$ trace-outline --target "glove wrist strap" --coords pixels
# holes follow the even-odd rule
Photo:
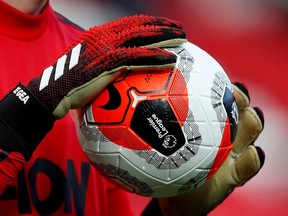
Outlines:
[[[45,136],[52,128],[55,121],[55,117],[53,115],[23,84],[19,83],[0,103],[0,130],[1,134],[0,139],[0,148],[8,152],[15,151],[21,153],[25,157],[26,161],[30,158],[33,152],[41,141]]]

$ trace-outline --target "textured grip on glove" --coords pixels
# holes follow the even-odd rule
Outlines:
[[[58,60],[54,65],[45,69],[41,77],[38,77],[30,81],[28,87],[36,96],[57,118],[61,118],[66,115],[71,108],[79,108],[88,102],[107,85],[115,79],[115,74],[123,70],[136,69],[149,69],[166,68],[174,66],[176,62],[176,56],[170,52],[158,47],[165,47],[181,45],[185,40],[186,35],[179,23],[168,19],[140,15],[138,16],[126,17],[103,25],[92,28],[84,33]],[[77,97],[72,95],[77,91]]]
[[[0,103],[0,129],[1,133],[0,140],[0,149],[3,149],[7,152],[18,152],[22,154],[27,161],[37,146],[47,133],[53,126],[55,118],[47,108],[41,104],[29,90],[24,86],[20,82]]]

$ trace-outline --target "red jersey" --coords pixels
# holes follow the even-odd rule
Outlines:
[[[69,115],[55,123],[53,128],[44,139],[18,176],[17,181],[6,189],[0,198],[0,215],[90,215],[131,215],[127,193],[109,183],[95,171],[86,158],[78,142],[74,124]],[[70,45],[76,37],[80,35],[82,30],[60,15],[55,13],[47,3],[40,15],[34,16],[25,14],[0,1],[0,78],[1,82],[0,93],[1,98],[20,82],[27,84],[30,79],[41,74],[43,69],[54,63],[57,58],[61,56],[66,47]]]

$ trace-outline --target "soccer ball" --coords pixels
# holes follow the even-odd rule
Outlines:
[[[218,170],[230,151],[236,133],[238,120],[238,111],[231,82],[222,68],[210,55],[188,41],[177,48],[167,48],[177,56],[177,62],[174,68],[159,70],[125,71],[116,81],[111,84],[98,96],[92,101],[78,117],[77,122],[77,132],[82,148],[89,160],[100,173],[119,186],[127,190],[144,196],[157,197],[166,197],[178,195],[194,189],[203,183]]]

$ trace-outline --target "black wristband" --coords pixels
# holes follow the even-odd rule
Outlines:
[[[19,83],[8,95],[6,95],[0,103],[0,148],[8,152],[13,151],[20,152],[25,157],[26,161],[30,158],[32,154],[38,145],[48,132],[51,130],[56,119],[53,115],[23,84]]]

